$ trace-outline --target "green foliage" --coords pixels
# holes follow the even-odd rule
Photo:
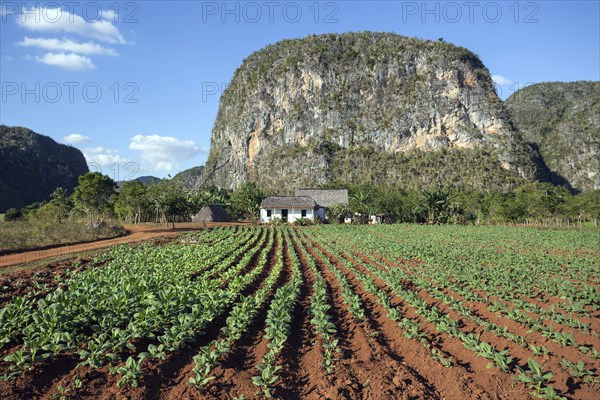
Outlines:
[[[475,191],[489,193],[505,193],[527,182],[514,171],[504,169],[498,159],[500,155],[497,149],[485,147],[470,149],[458,149],[431,151],[416,150],[392,154],[369,146],[356,144],[348,148],[342,148],[338,145],[314,139],[315,145],[310,140],[308,146],[276,147],[264,150],[260,157],[255,160],[255,166],[248,176],[268,193],[289,194],[297,187],[311,187],[316,181],[323,185],[332,183],[342,187],[392,187],[407,191],[419,191],[424,188],[440,187],[456,192]]]
[[[309,226],[314,225],[318,223],[317,221],[306,218],[299,218],[294,221],[294,225],[301,226]]]
[[[534,389],[534,393],[541,398],[550,398],[542,395],[550,394],[544,389],[547,387],[547,383],[554,375],[554,373],[550,371],[544,371],[541,365],[534,360],[529,358],[527,363],[528,369],[524,369],[518,368],[519,375],[518,376],[519,380],[530,385]]]
[[[334,208],[328,215],[332,215],[334,219],[342,215],[351,215],[355,212],[366,214],[383,213],[394,215],[398,222],[469,224],[542,223],[579,224],[584,221],[600,223],[600,191],[593,191],[572,195],[566,188],[546,183],[533,182],[519,186],[508,192],[485,192],[473,190],[453,190],[436,187],[428,189],[407,189],[399,186],[385,185],[348,185],[350,196],[350,206]]]
[[[328,207],[326,211],[326,215],[330,223],[343,223],[345,218],[349,218],[353,216],[353,214],[349,206],[350,205],[338,204],[340,205],[335,205]]]
[[[79,183],[73,195],[73,199],[75,206],[83,210],[87,216],[87,226],[93,228],[97,228],[112,211],[112,203],[116,194],[116,183],[110,178],[98,172],[90,172],[79,177]]]
[[[51,220],[55,220],[60,224],[64,222],[68,218],[73,208],[73,200],[67,196],[66,192],[63,188],[59,187],[50,196],[52,200],[48,203],[38,208],[34,213],[34,218],[45,218]]]
[[[445,42],[406,37],[391,33],[352,32],[341,34],[312,35],[301,39],[280,41],[248,56],[237,70],[223,96],[213,132],[213,144],[204,176],[218,186],[235,187],[247,179],[255,180],[268,193],[288,194],[298,187],[337,181],[355,185],[380,183],[416,190],[425,187],[442,187],[461,190],[506,191],[530,179],[541,178],[538,155],[510,126],[501,101],[496,95],[490,74],[477,55],[466,49]],[[464,107],[482,109],[487,116],[505,122],[499,133],[484,132],[467,121],[452,122],[444,128],[440,126],[440,147],[451,147],[447,150],[432,150],[416,136],[419,127],[431,127],[432,109],[447,115],[455,115],[457,102],[442,94],[448,84],[454,85]],[[262,145],[251,160],[247,151],[238,151],[248,145],[239,128],[251,119],[257,104],[276,124],[256,123],[256,135]],[[473,149],[457,149],[443,135],[452,131],[467,135]],[[281,86],[284,81],[296,87],[291,98]],[[440,70],[456,72],[450,82],[438,75]],[[413,144],[427,151],[407,151]],[[268,98],[263,97],[264,91],[277,94]]]
[[[198,389],[220,379],[214,370],[236,346],[236,342],[256,330],[250,328],[265,309],[264,332],[267,353],[257,362],[253,382],[264,397],[276,397],[284,360],[281,356],[296,326],[307,324],[324,373],[331,374],[339,367],[340,347],[349,323],[336,314],[341,311],[361,322],[353,326],[373,344],[379,343],[371,318],[392,320],[406,339],[405,344],[422,346],[436,363],[449,368],[458,362],[447,350],[448,339],[461,343],[473,357],[482,357],[497,374],[507,374],[527,385],[532,395],[544,399],[563,400],[562,394],[551,386],[554,380],[572,379],[575,398],[579,386],[597,384],[594,363],[599,357],[593,341],[596,334],[589,322],[598,311],[597,232],[557,231],[502,227],[399,224],[384,226],[358,226],[324,225],[302,228],[291,226],[218,228],[189,234],[171,243],[116,246],[97,256],[85,269],[77,262],[54,279],[58,286],[48,286],[46,273],[33,274],[26,287],[0,307],[0,341],[2,380],[12,380],[77,353],[81,364],[89,369],[104,368],[117,375],[117,385],[136,387],[146,383],[145,374],[171,356],[182,355],[185,347],[219,324],[222,332],[210,334],[214,339],[198,350],[188,382]],[[514,328],[520,324],[547,337],[560,357],[560,365],[569,375],[550,372],[559,362],[546,348],[531,343]],[[58,391],[64,394],[85,384],[77,375],[72,386]],[[543,366],[539,358],[555,363]],[[514,323],[500,325],[507,318]],[[306,277],[313,283],[308,289]]]
[[[127,385],[135,388],[139,385],[138,381],[144,374],[141,368],[141,364],[145,357],[143,356],[139,357],[139,359],[137,362],[133,357],[129,356],[126,362],[123,366],[112,367],[110,370],[111,373],[121,375],[121,376],[116,386],[122,386]]]
[[[15,208],[11,208],[7,210],[6,211],[4,215],[4,221],[11,222],[13,222],[19,220],[22,216],[21,211]]]
[[[22,215],[24,219],[28,220],[32,220],[36,219],[36,215],[37,211],[45,205],[47,204],[46,200],[41,202],[35,202],[24,207],[20,210]]]
[[[369,227],[328,226],[309,232],[314,242],[324,249],[329,258],[334,257],[352,272],[367,292],[371,293],[388,313],[388,317],[397,322],[408,338],[416,340],[431,351],[432,357],[444,365],[451,365],[452,361],[420,327],[418,322],[402,316],[402,308],[394,308],[389,299],[389,293],[374,282],[373,275],[420,316],[436,326],[438,332],[460,339],[468,350],[489,360],[488,368],[497,368],[528,384],[534,396],[545,399],[564,399],[549,383],[555,375],[531,358],[524,368],[516,364],[508,349],[498,350],[493,345],[482,340],[480,334],[468,333],[448,314],[419,295],[421,291],[452,309],[490,333],[526,347],[526,339],[480,317],[467,306],[472,302],[489,304],[489,297],[496,296],[511,306],[494,301],[490,306],[490,311],[500,312],[520,323],[528,324],[529,312],[542,316],[535,326],[544,327],[544,320],[570,326],[578,326],[581,332],[589,334],[584,327],[569,319],[553,305],[546,309],[523,299],[554,297],[564,299],[557,307],[563,308],[569,303],[582,301],[594,309],[599,294],[592,286],[597,282],[594,256],[576,253],[585,249],[591,250],[597,240],[597,233],[558,232],[500,228],[481,228],[417,226]],[[591,383],[592,371],[587,370],[581,361],[576,364],[564,361],[562,366],[584,382]],[[571,332],[549,330],[550,337],[562,346],[573,347],[585,352],[574,340]],[[560,249],[560,256],[549,256],[550,249]],[[564,260],[569,258],[571,269],[563,269]],[[591,315],[581,306],[579,312],[581,316]],[[417,266],[408,260],[416,256],[420,261]],[[456,293],[460,298],[447,295],[446,290]],[[533,347],[532,352],[544,352],[541,348]],[[481,269],[481,265],[490,265],[495,267]]]
[[[373,207],[371,207],[373,197],[372,192],[364,187],[353,192],[350,196],[350,209],[355,213],[359,214],[355,219],[362,223],[366,223],[369,217],[373,211]]]
[[[291,332],[291,325],[293,318],[293,312],[297,304],[303,281],[299,260],[291,247],[290,241],[289,230],[284,228],[284,236],[287,247],[286,251],[291,261],[293,275],[289,282],[277,289],[266,316],[264,336],[269,342],[267,346],[268,350],[261,362],[257,364],[256,368],[261,374],[252,377],[252,381],[260,390],[265,397],[270,398],[272,395],[271,391],[274,384],[279,378],[277,374],[282,367],[276,364],[276,359],[283,348]]]
[[[163,180],[158,183],[147,187],[147,195],[150,202],[156,213],[156,220],[162,220],[167,226],[170,221],[174,229],[176,220],[186,220],[190,214],[190,204],[187,200],[186,194],[178,187],[176,183],[171,180]]]
[[[462,209],[460,203],[452,203],[450,202],[458,196],[455,194],[453,195],[448,191],[438,188],[434,189],[428,190],[423,189],[423,201],[421,205],[427,214],[427,222],[431,224],[436,223],[446,223],[452,217],[457,217],[460,213]]]
[[[151,210],[151,204],[148,195],[148,185],[138,180],[123,182],[119,188],[119,192],[114,205],[115,213],[120,219],[130,223],[139,223],[143,221],[147,221]]]
[[[310,322],[316,335],[320,336],[321,343],[323,350],[323,360],[322,364],[327,374],[333,373],[336,367],[337,358],[341,350],[338,345],[339,341],[337,337],[337,328],[333,321],[332,315],[330,311],[332,307],[331,302],[331,297],[328,292],[326,283],[313,258],[309,256],[304,246],[299,246],[299,254],[306,259],[309,267],[316,278],[313,287],[313,293],[310,301],[311,305],[310,312],[312,317]],[[292,231],[292,235],[295,241],[300,241],[296,231]]]
[[[81,151],[73,147],[57,143],[50,137],[38,134],[27,128],[15,126],[13,127],[0,124],[0,179],[2,183],[0,199],[0,214],[9,208],[22,208],[29,204],[48,200],[53,191],[58,187],[64,188],[67,192],[72,193],[77,183],[77,178],[88,171],[87,163]]]
[[[240,302],[234,307],[226,321],[226,325],[223,329],[223,338],[219,340],[214,341],[200,350],[199,354],[194,357],[195,364],[193,371],[195,375],[189,379],[189,383],[196,387],[204,386],[213,380],[211,373],[212,369],[219,363],[222,356],[230,351],[231,346],[234,341],[239,339],[252,322],[253,318],[267,298],[267,294],[272,290],[277,279],[283,268],[283,263],[281,259],[281,247],[278,256],[278,260],[274,267],[262,286],[254,295],[240,298]],[[249,274],[238,280],[238,284],[246,284],[266,265],[268,253],[267,249],[271,247],[274,242],[273,235],[269,235],[267,246],[259,255],[259,265]],[[281,232],[277,231],[277,240],[281,240]]]
[[[249,218],[256,219],[258,215],[260,204],[267,196],[255,182],[246,182],[234,192],[231,198],[231,204],[235,215],[245,218]]]
[[[102,268],[89,268],[79,273],[75,268],[62,277],[60,287],[38,291],[33,288],[23,296],[15,297],[9,305],[0,309],[0,349],[9,344],[18,347],[3,365],[9,373],[27,370],[49,359],[53,359],[65,352],[77,352],[83,364],[97,369],[108,363],[112,364],[111,372],[121,375],[119,385],[139,385],[142,374],[141,363],[146,358],[164,359],[167,352],[172,352],[184,346],[202,333],[207,324],[230,307],[238,300],[240,292],[254,280],[266,265],[267,248],[259,259],[260,263],[244,274],[238,273],[251,265],[253,253],[248,250],[257,242],[261,230],[253,227],[233,235],[233,230],[221,229],[187,236],[193,244],[175,243],[159,247],[148,245],[115,247],[93,261],[91,265],[104,264]],[[135,347],[146,340],[151,341],[147,352],[141,352]]]
[[[226,208],[232,205],[231,204],[230,194],[224,189],[212,186],[210,187],[195,191],[187,195],[187,201],[189,202],[192,214],[196,213],[204,206],[213,204],[220,205]]]
[[[551,171],[553,182],[586,191],[600,189],[600,178],[596,173],[600,168],[600,162],[598,158],[598,144],[600,140],[600,128],[597,122],[600,117],[600,82],[579,81],[575,82],[552,82],[530,85],[512,94],[505,102],[512,120],[525,139],[537,145],[544,160]]]

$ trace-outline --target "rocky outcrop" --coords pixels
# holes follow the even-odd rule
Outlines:
[[[503,105],[495,93],[489,73],[477,56],[465,49],[443,42],[424,41],[386,33],[365,33],[323,35],[279,42],[249,56],[237,71],[223,95],[212,135],[211,150],[204,173],[216,186],[235,188],[250,177],[268,188],[289,192],[298,186],[312,186],[342,180],[358,183],[378,178],[381,170],[391,182],[401,183],[410,178],[397,161],[429,153],[458,152],[468,159],[474,151],[494,158],[485,162],[494,170],[480,173],[492,173],[500,187],[509,179],[535,179],[542,175],[535,161],[536,151],[526,144],[507,118]],[[373,171],[367,174],[335,169],[345,163],[349,165],[370,163]],[[392,171],[375,164],[380,155],[397,168]]]
[[[88,166],[82,153],[75,148],[57,143],[49,137],[38,134],[26,128],[0,125],[0,213],[10,208],[20,208],[34,202],[48,200],[51,193],[58,187],[66,189],[69,194],[73,193],[78,181],[79,176],[88,172]]]
[[[188,191],[196,189],[203,185],[202,177],[202,173],[205,166],[197,166],[185,170],[178,173],[173,177],[173,181],[177,183],[181,187],[185,190]]]
[[[600,82],[580,81],[578,82],[555,82],[534,84],[516,92],[506,100],[506,105],[515,124],[522,133],[525,139],[535,143],[551,171],[553,184],[566,184],[577,190],[587,190],[600,189]]]

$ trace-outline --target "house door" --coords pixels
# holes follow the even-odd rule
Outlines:
[[[288,209],[282,209],[281,214],[282,212],[282,220],[286,222],[288,222]]]

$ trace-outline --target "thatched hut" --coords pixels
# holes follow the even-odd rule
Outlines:
[[[192,218],[192,222],[230,222],[231,218],[225,209],[220,205],[216,205],[212,204],[203,206],[199,212]]]

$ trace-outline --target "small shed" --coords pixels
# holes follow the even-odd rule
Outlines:
[[[230,222],[231,218],[225,209],[220,205],[212,204],[203,206],[197,214],[192,218],[192,222]]]
[[[324,209],[318,205],[312,197],[308,196],[273,196],[265,199],[260,206],[260,219],[261,223],[269,223],[276,219],[292,223],[299,219],[307,219],[312,220],[324,218]]]

